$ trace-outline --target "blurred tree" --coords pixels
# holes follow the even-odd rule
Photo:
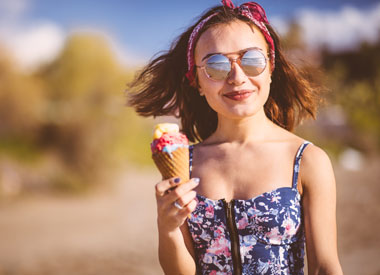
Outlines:
[[[29,160],[32,155],[36,157],[36,148],[33,142],[39,126],[43,118],[43,110],[46,104],[46,100],[42,91],[42,83],[36,78],[32,76],[26,75],[17,70],[10,54],[5,49],[0,47],[0,126],[0,153],[4,154],[8,154],[22,161]]]
[[[303,39],[302,30],[296,21],[291,21],[287,33],[282,37],[283,47],[287,54],[297,66],[301,68],[302,73],[323,91],[329,91],[326,95],[327,102],[326,107],[321,109],[316,123],[307,123],[297,129],[298,134],[311,140],[315,138],[318,143],[333,155],[337,156],[347,147],[351,147],[368,152],[378,149],[380,144],[380,90],[379,86],[380,72],[380,43],[372,44],[363,43],[361,48],[343,52],[331,51],[326,47],[322,49],[308,47]]]
[[[103,37],[89,34],[78,34],[72,36],[68,39],[63,51],[56,61],[41,70],[38,75],[46,84],[46,96],[49,102],[48,106],[45,110],[45,120],[41,127],[39,140],[41,145],[46,148],[54,148],[62,158],[64,164],[72,174],[64,181],[70,181],[73,186],[83,186],[89,184],[93,184],[96,179],[102,179],[102,175],[113,170],[112,167],[129,157],[129,161],[144,161],[148,158],[141,149],[149,146],[147,122],[140,119],[129,109],[124,106],[124,91],[126,82],[132,77],[132,72],[128,73],[120,66],[106,41]],[[57,181],[61,184],[61,180]]]
[[[27,189],[44,186],[44,189],[52,187],[65,190],[84,190],[95,184],[109,181],[114,173],[127,161],[134,166],[151,163],[149,149],[151,121],[137,117],[132,109],[126,107],[124,92],[127,82],[132,79],[134,72],[128,71],[119,64],[105,38],[99,35],[79,33],[69,37],[63,50],[56,60],[40,69],[32,75],[26,75],[17,70],[17,67],[4,51],[0,51],[0,196],[2,187],[10,183],[2,183],[2,171],[9,171],[17,176],[18,183]]]
[[[359,49],[339,53],[331,52],[325,49],[322,53],[323,61],[323,65],[326,70],[326,81],[333,91],[330,95],[330,101],[340,105],[346,113],[349,123],[357,133],[355,134],[366,138],[357,138],[358,142],[355,146],[359,149],[371,151],[380,149],[380,49],[380,36],[378,42],[372,45],[364,43]]]

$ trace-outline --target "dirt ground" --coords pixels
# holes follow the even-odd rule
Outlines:
[[[0,275],[39,275],[52,274],[57,275],[70,274],[77,275],[162,274],[157,258],[156,213],[153,185],[161,178],[156,170],[136,170],[124,174],[118,181],[84,197],[60,197],[36,196],[20,199],[0,202]],[[340,260],[346,275],[380,275],[380,269],[380,192],[380,160],[369,161],[361,172],[351,172],[335,167],[338,191],[338,228]]]

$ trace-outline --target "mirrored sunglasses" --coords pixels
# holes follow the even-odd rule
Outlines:
[[[203,66],[196,66],[196,67],[203,69],[206,75],[209,79],[217,81],[221,80],[225,80],[228,76],[231,70],[232,66],[232,62],[237,62],[244,72],[248,77],[252,77],[260,75],[265,69],[267,65],[268,58],[264,54],[264,53],[257,49],[251,49],[243,52],[239,57],[235,59],[229,58],[223,54],[216,54],[211,56],[206,59],[206,64]]]

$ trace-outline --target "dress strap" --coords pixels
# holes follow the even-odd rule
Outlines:
[[[303,153],[308,144],[312,144],[312,143],[308,141],[304,141],[299,148],[296,155],[294,163],[293,176],[292,188],[297,188],[297,184],[299,172],[301,160]]]
[[[189,178],[191,178],[192,170],[193,153],[194,146],[195,145],[190,145],[189,148]]]

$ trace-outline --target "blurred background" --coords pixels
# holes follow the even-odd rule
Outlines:
[[[131,108],[125,106],[125,90],[137,71],[158,52],[169,48],[172,41],[207,8],[219,4],[218,0],[175,1],[132,1],[110,0],[106,1],[72,0],[0,0],[0,274],[162,274],[157,260],[156,213],[153,185],[161,178],[151,161],[149,147],[152,126],[159,121],[173,121],[173,118],[138,118]],[[259,3],[266,9],[269,20],[282,37],[286,52],[294,62],[301,66],[310,78],[326,88],[325,102],[315,121],[305,121],[296,132],[326,150],[332,159],[337,179],[338,199],[337,209],[339,254],[345,274],[380,275],[380,240],[378,232],[380,228],[380,2],[368,0],[292,1],[267,0]]]

